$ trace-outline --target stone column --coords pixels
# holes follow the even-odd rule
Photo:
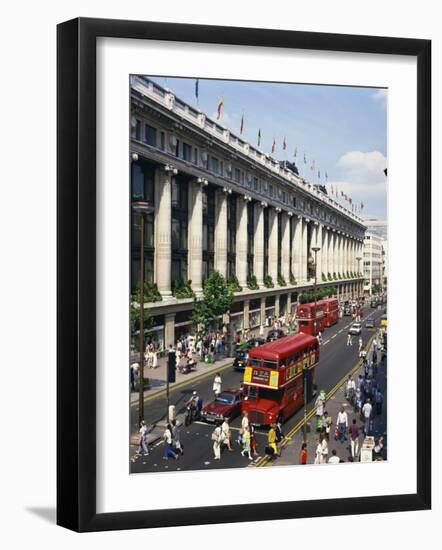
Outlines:
[[[244,289],[247,285],[247,222],[248,218],[247,213],[247,202],[244,197],[241,196],[237,198],[237,220],[236,243],[236,274],[239,283]]]
[[[322,270],[326,278],[327,278],[328,272],[329,271],[328,266],[328,231],[325,226],[323,226],[322,231]]]
[[[268,272],[272,279],[275,286],[277,286],[278,274],[277,267],[278,269],[278,227],[277,212],[273,207],[269,207],[269,238],[268,261]]]
[[[276,295],[275,298],[275,318],[278,318],[280,315],[280,299],[279,295]]]
[[[293,242],[292,247],[292,270],[298,284],[302,280],[301,268],[302,244],[302,217],[298,216],[295,220],[295,226]]]
[[[291,311],[291,297],[292,293],[290,291],[287,295],[286,306],[286,314],[289,315]]]
[[[171,178],[170,174],[162,169],[157,168],[155,172],[155,281],[159,291],[165,299],[171,298],[171,199]]]
[[[189,199],[188,222],[188,268],[189,278],[192,282],[192,290],[197,294],[202,294],[202,257],[203,259],[202,246],[203,218],[203,192],[201,183],[194,180],[189,183]]]
[[[243,328],[245,329],[249,329],[249,318],[250,304],[249,300],[244,300],[243,305]]]
[[[259,203],[255,203],[254,210],[254,275],[256,276],[258,285],[261,287],[263,286],[264,272],[264,206]]]
[[[348,270],[348,240],[346,236],[344,236],[343,239],[343,255],[344,265],[343,270],[346,277],[346,274]]]
[[[319,284],[322,281],[323,265],[323,255],[322,232],[322,225],[318,224],[316,227],[316,242],[315,246],[320,248],[316,255],[317,259],[317,280]]]
[[[307,230],[308,224],[307,220],[303,220],[302,231],[301,254],[301,280],[306,283],[307,279],[307,269],[308,249],[308,245]]]
[[[215,268],[223,277],[227,278],[227,194],[220,190],[217,190],[215,196],[215,239],[214,262]]]
[[[265,318],[266,314],[265,309],[266,301],[265,297],[261,297],[260,306],[260,310],[261,324],[264,325],[265,325]]]
[[[283,212],[282,214],[281,237],[281,271],[284,278],[288,286],[290,283],[290,223],[290,218],[287,213]]]
[[[170,344],[175,345],[175,313],[167,314],[165,316],[164,342],[165,349],[167,349]]]

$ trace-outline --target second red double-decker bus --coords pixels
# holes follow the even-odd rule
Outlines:
[[[328,298],[317,302],[322,305],[324,314],[324,327],[329,327],[335,324],[339,321],[339,303],[337,298]]]
[[[249,421],[256,425],[269,425],[278,421],[283,421],[296,412],[304,403],[304,393],[308,401],[312,398],[315,378],[315,368],[319,360],[319,345],[317,337],[299,333],[286,336],[281,339],[250,349],[244,374],[243,387],[242,412],[247,411],[249,416]]]
[[[325,325],[325,318],[324,307],[322,301],[317,301],[315,305],[315,302],[300,304],[297,307],[296,315],[298,326],[298,332],[315,336],[317,335],[319,331],[323,332]]]

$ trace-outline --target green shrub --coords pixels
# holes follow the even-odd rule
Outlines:
[[[278,275],[278,285],[281,286],[286,286],[286,282],[285,279],[281,273],[279,274]]]
[[[274,285],[272,277],[270,275],[266,275],[264,278],[264,286],[267,288],[274,288]]]
[[[297,283],[296,279],[292,272],[293,271],[290,271],[289,280],[290,284],[292,285],[296,285]]]
[[[227,286],[230,292],[240,292],[242,291],[242,287],[241,287],[237,278],[235,275],[231,275],[227,280]]]
[[[256,276],[252,274],[247,277],[247,285],[250,290],[258,290],[259,288],[259,287]]]
[[[191,287],[191,281],[189,280],[186,281],[180,280],[176,281],[172,281],[172,294],[175,298],[180,299],[190,298],[194,298],[195,294]]]

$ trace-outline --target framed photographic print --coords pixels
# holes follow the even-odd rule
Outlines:
[[[78,19],[58,25],[58,524],[77,531],[92,531],[426,509],[430,507],[431,451],[430,263],[431,147],[430,42],[426,40],[127,21]]]

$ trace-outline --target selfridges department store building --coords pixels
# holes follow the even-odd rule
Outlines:
[[[268,318],[295,311],[299,292],[312,287],[314,280],[314,247],[321,248],[317,253],[317,286],[336,286],[340,300],[362,295],[362,280],[359,276],[365,228],[363,220],[340,205],[316,187],[306,182],[293,171],[249,144],[201,112],[180,100],[170,91],[144,77],[131,76],[131,137],[130,144],[132,212],[131,221],[131,282],[133,291],[139,283],[141,248],[141,216],[144,216],[144,260],[146,281],[156,285],[162,299],[148,304],[153,320],[152,337],[163,347],[175,342],[179,336],[191,332],[192,298],[177,298],[183,294],[177,291],[189,280],[196,295],[200,294],[206,277],[215,269],[228,279],[236,278],[242,290],[235,293],[235,300],[227,320],[232,331],[259,327]],[[138,207],[142,203],[143,214]]]

